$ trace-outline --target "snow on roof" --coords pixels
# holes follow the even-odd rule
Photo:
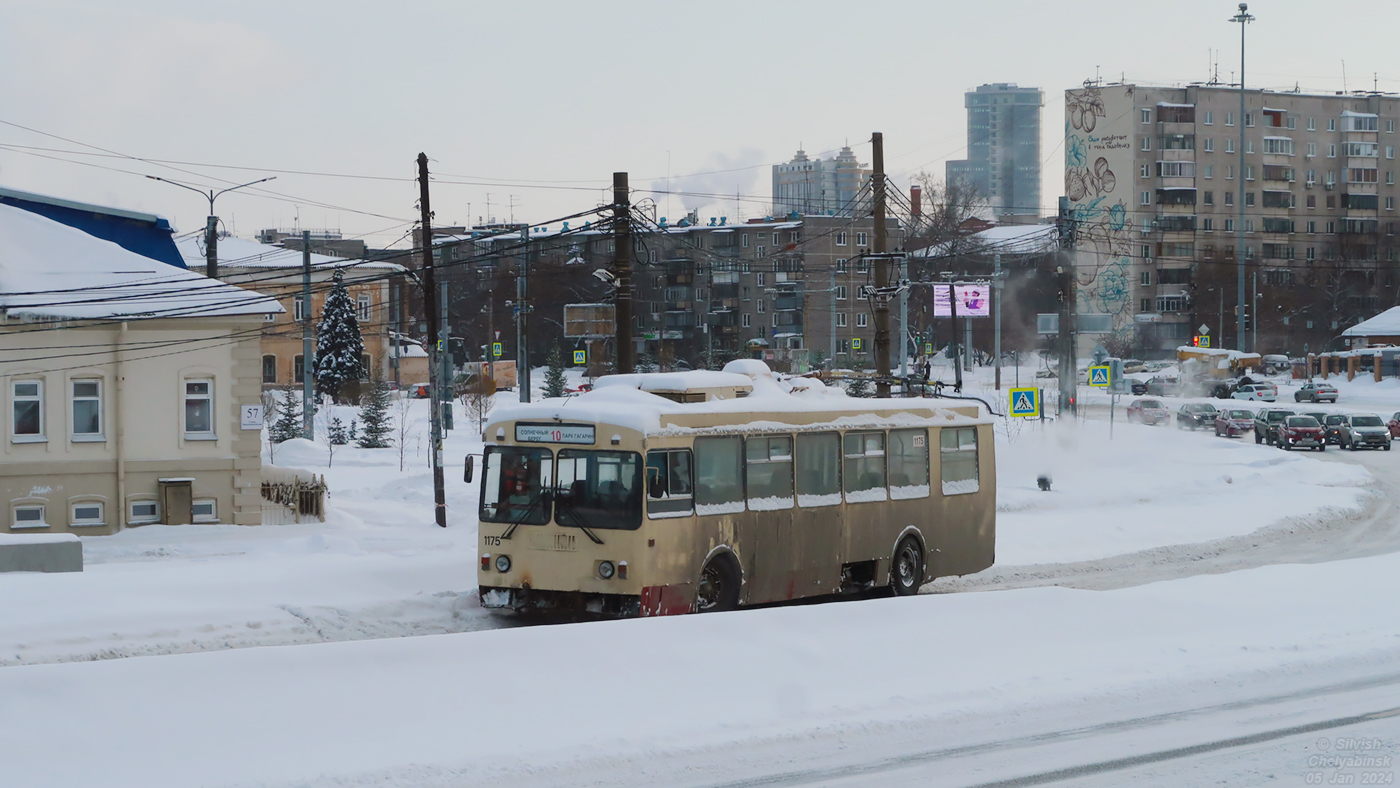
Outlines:
[[[0,307],[10,314],[72,319],[120,318],[195,317],[279,313],[285,311],[274,299],[145,257],[71,227],[15,207],[0,204]]]
[[[1283,136],[1275,136],[1265,135],[1263,139],[1268,140],[1280,140],[1291,141],[1291,137]]]
[[[691,371],[660,373],[642,373],[604,376],[597,381],[595,388],[604,388],[612,386],[620,386],[629,387],[648,392],[680,392],[699,389],[730,388],[752,389],[753,382],[747,375],[705,370]]]
[[[218,240],[218,262],[221,268],[294,268],[299,270],[303,264],[303,253],[299,250],[264,244],[254,241],[227,236]],[[403,270],[402,266],[394,263],[353,260],[314,253],[310,254],[313,269],[359,268],[389,270]],[[176,244],[187,265],[196,270],[204,270],[206,263],[205,248],[201,237],[191,236],[178,239]]]
[[[1373,113],[1360,113],[1347,110],[1341,113],[1343,117],[1367,117],[1374,118],[1379,116]]]
[[[1342,332],[1342,336],[1383,336],[1400,335],[1400,307],[1393,307],[1377,315],[1349,328]]]
[[[1190,108],[1196,106],[1193,104],[1183,104],[1160,101],[1155,106],[1162,107]]]
[[[1007,254],[1035,254],[1050,250],[1058,244],[1058,231],[1054,225],[1034,224],[1030,225],[998,225],[973,234],[962,240],[964,244],[971,243],[974,247],[964,250],[970,253],[978,253],[977,246],[985,247],[985,251],[995,251]],[[950,244],[944,243],[934,245],[912,252],[910,256],[919,257],[939,256],[948,252]]]
[[[1178,353],[1186,353],[1199,355],[1220,356],[1225,357],[1230,360],[1246,360],[1261,359],[1260,354],[1222,348],[1207,348],[1182,345],[1177,348]]]
[[[1271,108],[1266,106],[1262,108],[1262,112],[1272,112],[1285,113],[1289,110],[1276,108]]]
[[[611,375],[599,379],[594,390],[572,397],[548,399],[538,403],[499,405],[492,411],[487,431],[488,438],[496,425],[515,420],[599,423],[652,434],[693,432],[697,427],[684,426],[690,416],[732,414],[734,421],[751,427],[759,424],[777,429],[805,422],[810,418],[784,419],[786,414],[831,413],[833,417],[827,424],[854,427],[898,424],[912,426],[932,423],[960,425],[987,422],[980,410],[976,419],[924,399],[898,399],[882,400],[849,397],[842,391],[811,378],[777,379],[760,360],[742,359],[727,365],[724,372],[655,373],[621,376],[623,383],[610,384]],[[642,389],[645,379],[657,377],[705,375],[705,381],[724,381],[721,386],[735,385],[739,381],[753,389],[749,396],[731,399],[714,398],[705,402],[679,403]],[[976,407],[971,403],[958,402],[957,407]],[[715,419],[712,423],[724,423],[725,419]],[[670,381],[658,385],[675,385]]]

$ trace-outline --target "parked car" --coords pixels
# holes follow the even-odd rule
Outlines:
[[[1041,369],[1036,372],[1035,377],[1038,379],[1049,379],[1058,377],[1056,370],[1050,369]]]
[[[1328,384],[1322,383],[1307,383],[1296,392],[1294,396],[1296,402],[1336,402],[1338,398],[1338,392],[1336,388]]]
[[[1216,436],[1238,437],[1254,430],[1254,413],[1248,410],[1238,409],[1223,410],[1216,411],[1216,417],[1214,423]]]
[[[1261,360],[1264,366],[1265,371],[1274,374],[1278,374],[1289,371],[1292,367],[1290,359],[1286,355],[1278,354],[1268,354],[1263,356]]]
[[[411,398],[420,399],[425,399],[431,397],[431,384],[426,382],[412,384],[408,387],[409,393]]]
[[[1340,431],[1340,445],[1349,450],[1364,448],[1382,449],[1389,451],[1391,447],[1391,437],[1387,426],[1377,414],[1354,414],[1346,417],[1346,428]]]
[[[1391,437],[1400,437],[1400,412],[1396,412],[1391,417],[1387,425],[1390,431]]]
[[[1141,360],[1135,359],[1122,359],[1122,371],[1126,374],[1137,373],[1145,371],[1145,365]]]
[[[1180,408],[1176,415],[1176,424],[1179,429],[1189,429],[1193,430],[1202,429],[1214,423],[1217,411],[1214,406],[1204,403],[1187,403]]]
[[[1174,376],[1161,375],[1151,378],[1147,383],[1147,393],[1154,396],[1172,396],[1179,395],[1181,388],[1181,383],[1180,379]]]
[[[1147,381],[1129,378],[1127,379],[1127,383],[1130,388],[1131,394],[1136,395],[1144,395],[1148,393],[1148,386]]]
[[[1272,402],[1276,401],[1276,392],[1272,386],[1261,384],[1241,385],[1230,397],[1235,400],[1254,401]]]
[[[1127,406],[1127,419],[1131,422],[1137,422],[1148,425],[1153,425],[1167,422],[1170,418],[1170,412],[1163,403],[1155,399],[1136,399]]]
[[[1170,361],[1151,361],[1145,363],[1143,366],[1143,371],[1150,372],[1156,372],[1164,370],[1172,366],[1174,362]]]
[[[1322,426],[1312,416],[1294,415],[1285,418],[1278,428],[1278,444],[1284,451],[1289,451],[1295,448],[1312,448],[1319,451],[1326,451],[1326,442]]]
[[[1341,445],[1341,435],[1342,431],[1349,428],[1347,424],[1347,416],[1344,414],[1326,414],[1323,418],[1318,420],[1323,424],[1325,438],[1329,444]]]
[[[1254,432],[1257,445],[1262,443],[1272,445],[1277,441],[1279,427],[1287,417],[1295,415],[1294,411],[1281,409],[1262,409],[1256,414],[1254,422]]]

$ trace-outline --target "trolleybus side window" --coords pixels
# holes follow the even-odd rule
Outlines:
[[[847,432],[844,436],[844,474],[846,498],[848,503],[883,501],[887,499],[885,474],[885,436],[883,432]]]
[[[975,428],[967,428],[943,428],[940,434],[940,455],[942,490],[944,496],[979,492],[977,432]]]
[[[751,436],[746,439],[746,475],[748,508],[753,511],[763,511],[793,508],[793,467],[792,438],[788,436]]]
[[[744,511],[744,494],[742,482],[742,440],[738,437],[696,437],[694,444],[695,472],[695,498],[697,515],[731,514]]]
[[[617,529],[632,530],[640,527],[643,480],[642,458],[637,452],[561,449],[558,453],[558,486],[555,497],[556,521],[561,526],[581,526],[592,529]]]
[[[930,493],[929,476],[929,462],[927,430],[921,429],[890,430],[889,435],[889,456],[888,461],[890,498],[896,500],[928,497]]]
[[[839,432],[799,434],[796,438],[796,487],[798,504],[803,508],[841,504],[840,472],[841,452]]]
[[[649,451],[647,465],[648,514],[652,519],[659,518],[689,516],[693,511],[692,468],[692,454],[689,449]]]
[[[551,512],[550,501],[545,493],[551,485],[553,461],[551,450],[542,448],[505,447],[487,446],[485,452],[479,517],[482,521],[536,525],[549,523]]]

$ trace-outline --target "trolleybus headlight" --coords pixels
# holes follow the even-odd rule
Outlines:
[[[614,564],[610,561],[601,561],[598,567],[598,574],[603,579],[611,579],[614,575],[616,570]]]
[[[495,566],[498,572],[503,573],[509,572],[511,565],[511,560],[509,556],[505,555],[498,555],[495,559]]]

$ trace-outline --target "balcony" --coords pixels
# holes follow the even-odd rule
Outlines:
[[[1157,231],[1189,231],[1194,232],[1196,228],[1196,215],[1157,215],[1154,224]]]
[[[664,315],[664,327],[670,329],[691,328],[698,325],[697,315],[692,311],[685,312],[673,313],[669,312]]]
[[[804,309],[804,297],[800,294],[792,295],[780,295],[774,299],[774,308],[776,311],[799,310]]]

